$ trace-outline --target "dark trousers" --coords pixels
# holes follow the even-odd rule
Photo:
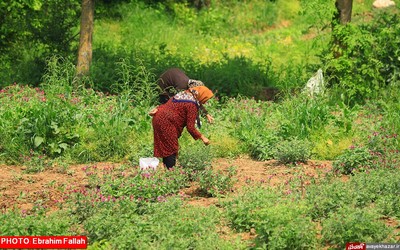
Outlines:
[[[174,154],[163,158],[163,161],[164,165],[168,168],[166,169],[170,169],[174,167],[176,163],[176,154]]]

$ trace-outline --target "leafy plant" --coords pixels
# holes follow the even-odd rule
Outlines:
[[[348,183],[344,183],[339,181],[332,181],[326,180],[319,184],[308,187],[306,193],[306,200],[310,207],[308,213],[313,220],[320,220],[329,217],[330,213],[334,213],[340,208],[349,206],[355,202],[352,195],[353,191],[351,189],[352,185]]]
[[[188,249],[192,247],[198,249],[218,248],[231,249],[245,249],[244,244],[238,241],[232,240],[226,240],[219,237],[217,230],[221,213],[214,207],[207,208],[199,207],[185,207],[179,198],[171,198],[159,203],[144,204],[138,207],[134,202],[124,201],[120,201],[101,208],[83,223],[86,230],[90,232],[89,238],[93,243],[105,241],[115,249],[166,249],[170,248],[177,249]]]
[[[38,210],[34,213],[28,213],[28,211],[15,209],[6,213],[0,213],[0,218],[3,222],[0,226],[0,235],[4,236],[8,235],[21,236],[25,236],[29,235],[33,236],[38,235],[67,235],[75,233],[71,229],[71,225],[73,224],[73,220],[69,219],[64,212],[59,212],[48,215],[45,215],[47,211]]]
[[[48,160],[45,155],[38,155],[40,154],[33,152],[35,151],[31,151],[29,156],[24,156],[23,162],[24,162],[26,166],[26,170],[24,170],[28,173],[36,173],[44,171],[46,168],[50,167],[51,163],[52,162]]]
[[[399,53],[399,49],[393,49],[399,47],[398,41],[392,40],[391,37],[395,37],[399,35],[400,30],[399,19],[397,13],[381,12],[376,14],[376,17],[370,22],[364,22],[361,24],[338,25],[333,31],[334,41],[331,50],[326,51],[324,61],[326,65],[330,83],[334,85],[339,83],[341,96],[346,100],[353,103],[358,102],[363,102],[364,98],[376,98],[379,90],[398,81],[399,61],[393,58],[398,58]],[[332,50],[338,54],[339,56],[332,55]]]
[[[296,209],[290,208],[286,203],[283,207],[278,205],[269,209],[261,210],[259,213],[260,225],[255,227],[258,235],[256,241],[258,246],[270,249],[315,249],[318,245],[318,241],[316,235],[317,233],[315,225],[310,218],[302,216],[303,209],[296,206]]]
[[[376,203],[377,209],[379,213],[384,215],[385,216],[400,218],[400,195],[398,194],[388,194],[390,195],[385,195],[377,198]]]
[[[355,241],[360,242],[386,242],[389,232],[388,228],[383,222],[379,220],[379,215],[373,211],[366,208],[364,209],[349,207],[340,208],[338,211],[322,222],[323,227],[322,232],[322,240],[327,243],[336,247],[343,248],[345,247],[346,243]]]
[[[396,213],[397,209],[391,209],[391,206],[394,206],[398,203],[398,199],[394,198],[392,201],[387,203],[387,207],[383,206],[382,202],[399,195],[400,191],[399,187],[400,183],[398,182],[399,174],[396,169],[378,168],[363,172],[358,173],[352,177],[349,184],[353,188],[351,189],[357,190],[356,195],[354,195],[353,199],[358,207],[368,207],[371,203],[375,203],[379,211],[381,209],[388,213]],[[364,185],[367,181],[370,185]]]
[[[99,189],[89,190],[87,191],[96,198],[95,201],[101,201],[101,202],[113,200],[120,198],[124,199],[133,197],[136,200],[158,201],[156,199],[161,199],[165,196],[176,193],[183,187],[186,186],[188,179],[187,173],[182,169],[178,168],[168,171],[155,170],[153,171],[142,171],[137,167],[132,167],[122,166],[115,169],[111,167],[100,171],[95,166],[85,168],[85,171],[90,178],[92,187],[99,187]]]
[[[268,160],[273,159],[274,155],[274,146],[278,143],[279,137],[273,134],[269,134],[265,133],[267,134],[262,134],[258,137],[254,138],[253,140],[249,142],[249,148],[250,156],[258,160]]]
[[[372,161],[374,158],[369,149],[365,147],[352,147],[348,149],[334,161],[333,166],[333,170],[341,174],[350,174],[356,171],[364,171],[372,166]]]
[[[284,164],[294,164],[300,162],[306,162],[309,158],[311,155],[311,147],[309,142],[301,140],[294,138],[295,139],[281,141],[277,143],[274,153],[275,158],[280,162]]]
[[[193,178],[198,173],[205,170],[211,166],[213,158],[214,158],[213,153],[211,148],[203,145],[198,142],[198,143],[186,145],[185,148],[180,149],[179,159],[179,163]]]
[[[221,171],[216,171],[211,168],[206,169],[197,174],[197,179],[200,186],[200,190],[208,195],[215,197],[220,196],[226,194],[231,191],[235,182],[236,181],[232,178],[236,175],[236,171],[234,167],[228,168],[228,174]]]

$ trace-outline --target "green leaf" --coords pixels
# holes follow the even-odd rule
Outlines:
[[[28,2],[27,0],[27,5],[31,8],[36,11],[39,11],[41,9],[42,5],[42,1],[40,0],[29,0]]]
[[[60,142],[59,147],[65,150],[68,148],[68,144],[66,143],[61,143]]]
[[[54,134],[59,134],[60,131],[58,126],[57,123],[53,122],[52,121],[50,127],[54,130]]]
[[[44,141],[44,138],[39,136],[36,136],[34,139],[34,146],[37,147],[41,145]]]

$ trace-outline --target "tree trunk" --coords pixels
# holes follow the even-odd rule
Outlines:
[[[337,12],[334,17],[334,18],[338,24],[342,24],[343,25],[351,21],[352,10],[353,0],[336,0],[335,4],[337,11]]]
[[[92,39],[94,23],[94,0],[82,0],[81,10],[80,39],[76,71],[76,75],[80,80],[83,76],[89,76],[90,65],[92,60]]]
[[[334,15],[333,18],[332,22],[333,42],[333,46],[332,50],[333,52],[334,58],[339,58],[342,54],[342,53],[346,48],[346,46],[338,34],[335,30],[338,25],[345,25],[351,21],[352,10],[353,0],[336,0],[335,4],[337,11]]]
[[[200,10],[204,7],[209,8],[211,4],[211,0],[193,0],[193,5],[198,9],[196,10]]]

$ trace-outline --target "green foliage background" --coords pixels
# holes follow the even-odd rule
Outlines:
[[[319,249],[324,247],[341,248],[349,241],[380,242],[394,242],[398,237],[394,228],[383,224],[382,217],[399,221],[399,158],[400,109],[399,4],[386,10],[372,9],[372,0],[354,1],[353,18],[351,25],[331,30],[331,19],[335,9],[333,3],[320,0],[230,1],[213,1],[209,8],[196,9],[184,1],[100,1],[96,7],[96,14],[91,73],[84,86],[76,87],[74,77],[79,9],[79,1],[8,0],[0,2],[0,163],[25,165],[27,173],[39,172],[55,166],[103,161],[123,162],[122,168],[108,173],[86,172],[91,184],[79,191],[62,189],[63,193],[68,194],[55,215],[48,215],[40,200],[31,211],[5,211],[0,214],[0,235],[81,234],[89,235],[90,249],[217,249],[246,249],[250,247],[266,249]],[[214,124],[203,123],[201,130],[213,142],[207,149],[185,132],[180,139],[182,153],[179,160],[185,171],[178,168],[171,172],[143,173],[137,171],[138,158],[152,155],[152,140],[151,117],[146,114],[156,103],[158,93],[155,83],[159,74],[169,67],[182,67],[191,78],[200,79],[216,92],[216,98],[207,103],[207,108],[216,120]],[[229,197],[234,169],[228,174],[212,171],[213,157],[236,157],[248,155],[258,160],[276,159],[290,166],[297,176],[276,189],[257,186],[243,191],[243,195]],[[202,191],[211,196],[228,196],[227,202],[220,201],[218,207],[194,208],[183,203],[179,191],[194,179],[199,180]],[[323,94],[311,97],[301,90],[319,68],[323,70],[327,87]],[[316,176],[302,173],[299,165],[310,160],[334,160],[333,170]],[[344,45],[341,58],[333,57],[332,34]],[[236,236],[238,232],[257,233],[254,239],[244,241]],[[336,177],[347,174],[348,182],[342,182]],[[279,94],[269,101],[270,91]]]
[[[157,95],[156,79],[167,67],[182,67],[191,78],[200,79],[216,92],[217,100],[208,104],[217,121],[215,126],[204,126],[204,132],[221,139],[214,144],[216,156],[233,156],[245,153],[262,160],[288,157],[296,152],[277,151],[279,141],[295,138],[309,141],[311,153],[299,156],[303,162],[310,157],[333,160],[353,143],[367,143],[367,137],[376,127],[360,133],[355,123],[364,105],[378,105],[373,115],[382,115],[386,134],[399,133],[397,105],[399,82],[398,73],[400,68],[398,36],[400,30],[397,6],[383,11],[372,9],[372,0],[354,3],[352,24],[334,30],[330,29],[331,17],[336,8],[324,1],[213,1],[210,7],[197,10],[185,1],[137,1],[99,2],[96,8],[93,60],[90,78],[78,89],[74,89],[74,55],[77,39],[73,37],[78,27],[79,6],[77,1],[37,1],[14,2],[0,9],[9,14],[2,24],[3,51],[0,62],[4,66],[0,76],[2,86],[0,122],[2,139],[0,147],[3,162],[22,163],[33,156],[54,159],[60,158],[79,162],[113,160],[135,160],[138,155],[151,153],[151,133],[150,118],[145,114],[156,103]],[[323,70],[328,88],[325,94],[311,99],[300,90],[319,67]],[[344,45],[341,58],[333,58],[331,39],[334,34]],[[25,20],[15,14],[20,10],[24,10]],[[185,146],[191,139],[184,135],[182,142]],[[274,93],[274,102],[265,102]],[[22,21],[20,26],[14,25],[17,20]]]

